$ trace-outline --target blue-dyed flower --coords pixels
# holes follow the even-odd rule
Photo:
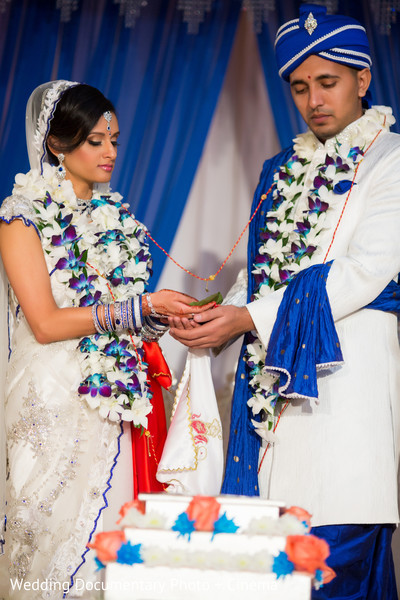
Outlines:
[[[97,397],[97,394],[104,397],[111,397],[111,387],[108,381],[104,375],[97,373],[95,373],[86,378],[79,386],[78,391],[81,394],[89,394],[93,397]]]
[[[122,242],[126,240],[126,237],[122,231],[116,229],[112,230],[109,230],[105,232],[95,233],[99,240],[95,244],[95,246],[102,245],[107,246],[113,242]]]
[[[141,544],[132,545],[130,541],[122,544],[120,548],[117,552],[117,558],[116,562],[123,564],[131,565],[145,562],[141,556]]]
[[[348,154],[348,157],[352,159],[355,163],[356,159],[357,161],[358,155],[363,155],[363,153],[359,146],[357,146],[351,148]]]
[[[328,185],[326,184],[330,182],[325,178],[319,175],[317,175],[314,179],[313,186],[318,190],[321,186]]]
[[[214,524],[214,529],[212,537],[212,540],[216,534],[221,533],[235,533],[240,528],[235,523],[233,519],[228,519],[225,511],[218,519]]]
[[[137,367],[138,362],[135,356],[132,355],[129,359],[124,362],[120,361],[118,364],[119,369],[124,372],[130,372],[134,371]]]
[[[63,231],[61,235],[56,235],[52,236],[51,241],[52,239],[52,245],[56,246],[69,245],[73,242],[77,240],[77,235],[76,230],[74,226],[70,225]]]
[[[46,192],[45,197],[43,200],[43,205],[46,209],[50,206],[53,201],[49,193],[50,192]]]
[[[171,529],[178,532],[178,537],[183,537],[188,536],[188,540],[190,541],[191,534],[195,529],[195,520],[191,521],[188,516],[186,512],[184,512],[179,515]]]
[[[90,292],[91,289],[94,289],[93,281],[97,280],[97,275],[84,276],[86,275],[82,273],[78,277],[72,277],[69,281],[70,287],[78,292]]]
[[[258,273],[254,274],[254,279],[257,287],[259,287],[265,283],[268,283],[270,278],[269,277],[263,270],[261,273]]]
[[[325,162],[325,164],[327,167],[335,164],[335,162],[333,158],[331,156],[327,155]]]
[[[64,216],[62,216],[62,213],[59,213],[59,215],[56,220],[56,221],[59,225],[61,229],[66,229],[70,224],[72,220],[73,215],[74,214],[70,213]]]
[[[318,197],[315,197],[315,201],[311,196],[308,199],[310,212],[313,213],[319,214],[327,211],[329,207],[329,204],[323,201]]]
[[[130,352],[125,348],[128,346],[128,341],[124,340],[118,341],[114,339],[111,343],[107,344],[104,348],[104,353],[108,356],[113,356],[119,359],[125,356],[130,357],[132,356]]]
[[[273,232],[267,229],[268,230],[261,231],[260,237],[262,241],[267,241],[270,239],[276,240],[279,236],[279,231],[275,231]]]
[[[297,222],[296,225],[296,232],[302,234],[308,234],[308,233],[311,229],[311,225],[308,220],[304,220],[304,222]]]
[[[117,385],[118,389],[125,393],[135,393],[140,392],[140,385],[139,380],[136,374],[137,373],[132,373],[131,377],[127,384],[119,380],[116,380],[115,383]]]
[[[336,160],[336,171],[339,172],[346,172],[350,170],[350,166],[348,164],[343,162],[343,160],[339,155]]]
[[[301,238],[300,240],[300,246],[295,243],[292,243],[291,247],[291,251],[294,255],[295,259],[300,259],[304,256],[307,255],[311,256],[315,250],[317,248],[313,246],[307,246]]]
[[[91,341],[90,337],[85,337],[79,342],[78,347],[81,352],[88,352],[86,353],[94,352],[98,350],[98,346]]]
[[[84,296],[81,297],[79,302],[79,306],[83,307],[87,306],[91,306],[99,301],[101,297],[101,293],[100,291],[96,291],[94,295],[90,292]]]
[[[333,188],[334,193],[341,195],[346,193],[351,189],[352,185],[358,185],[349,180],[342,180],[335,184]]]
[[[82,258],[82,254],[75,256],[74,250],[68,250],[68,258],[63,257],[57,262],[55,267],[59,270],[68,269],[76,273],[80,269],[86,266],[86,262]]]
[[[110,201],[110,197],[105,195],[103,195],[99,197],[101,198],[96,198],[92,199],[90,203],[92,208],[92,210],[99,207],[108,205],[109,204],[114,204]]]
[[[283,283],[288,283],[292,279],[294,275],[293,271],[292,271],[288,269],[279,269],[279,271],[280,281]]]
[[[123,270],[126,266],[122,264],[112,270],[108,278],[111,283],[113,286],[117,286],[121,284],[121,283],[128,284],[133,279],[130,277],[125,277],[123,274]]]
[[[274,572],[278,579],[281,577],[292,574],[294,570],[294,566],[292,562],[288,558],[286,552],[281,551],[278,556],[274,557],[272,569],[273,573]]]
[[[138,250],[140,251],[136,254],[135,259],[135,263],[137,264],[140,262],[142,262],[148,259],[149,255],[148,251],[142,248],[142,249]]]

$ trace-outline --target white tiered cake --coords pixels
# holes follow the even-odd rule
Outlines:
[[[114,560],[106,556],[105,583],[105,600],[205,600],[242,600],[248,592],[254,597],[266,600],[310,600],[313,577],[321,581],[327,573],[324,561],[327,555],[325,542],[307,534],[308,524],[284,509],[283,505],[258,498],[232,496],[206,497],[193,497],[162,493],[141,495],[133,508],[123,510],[121,524],[124,528],[124,538]],[[287,548],[304,547],[304,542],[313,542],[319,548],[313,556],[314,563],[319,564],[318,571],[290,562],[287,552],[294,556],[296,552]],[[101,547],[104,541],[93,545],[98,550],[98,559],[102,561]]]

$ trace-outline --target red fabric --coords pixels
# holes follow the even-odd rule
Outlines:
[[[148,425],[147,430],[131,425],[134,492],[134,499],[142,492],[159,492],[164,490],[163,485],[156,480],[156,473],[159,461],[161,457],[167,433],[166,419],[161,387],[169,388],[172,382],[170,371],[158,344],[154,342],[143,342],[144,354],[144,360],[148,365],[148,381],[152,394],[152,401],[153,410],[148,415]]]

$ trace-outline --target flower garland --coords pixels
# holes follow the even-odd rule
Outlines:
[[[34,222],[41,236],[41,241],[49,271],[56,283],[53,292],[60,305],[65,305],[65,297],[70,306],[89,306],[97,302],[112,302],[143,293],[151,272],[151,259],[146,238],[146,229],[134,219],[122,203],[122,197],[117,193],[94,192],[90,201],[79,201],[75,196],[71,182],[66,180],[59,184],[55,174],[57,169],[44,163],[42,176],[35,170],[16,176],[13,194],[19,194],[31,200],[35,213]],[[152,409],[150,392],[147,382],[147,366],[143,361],[142,341],[137,335],[107,333],[87,336],[80,340],[77,347],[82,376],[78,391],[92,409],[98,409],[101,416],[112,421],[132,421],[135,426],[147,427],[147,415]]]
[[[288,284],[297,273],[310,265],[311,258],[321,253],[320,240],[324,232],[331,229],[336,206],[342,202],[343,196],[351,189],[355,172],[368,144],[380,130],[389,128],[394,121],[390,107],[373,107],[365,112],[362,117],[350,125],[334,139],[326,141],[324,160],[316,165],[312,162],[318,145],[322,146],[313,133],[308,131],[294,140],[294,153],[284,165],[275,173],[272,209],[266,214],[265,223],[260,232],[260,242],[252,271],[257,286],[251,300],[256,300]],[[258,434],[268,442],[274,442],[275,409],[279,401],[285,401],[279,394],[279,376],[265,370],[265,348],[257,337],[251,335],[250,342],[247,346],[246,359],[250,374],[251,397],[247,403],[254,415],[263,413],[263,423],[251,420]]]

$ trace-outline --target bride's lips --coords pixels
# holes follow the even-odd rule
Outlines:
[[[100,168],[107,172],[111,172],[113,169],[113,165],[111,164],[105,164],[103,165],[99,165],[99,169]]]

